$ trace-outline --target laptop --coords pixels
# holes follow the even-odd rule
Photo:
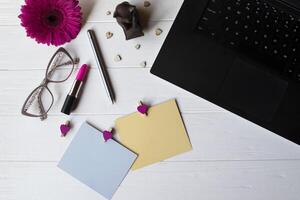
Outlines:
[[[151,73],[193,93],[244,118],[277,134],[299,145],[300,141],[300,0],[185,0],[152,68]]]

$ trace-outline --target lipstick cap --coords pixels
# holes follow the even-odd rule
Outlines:
[[[67,115],[71,115],[70,114],[75,107],[76,105],[76,97],[68,95],[61,110],[61,112]]]

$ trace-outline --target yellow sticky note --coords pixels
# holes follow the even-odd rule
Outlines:
[[[190,151],[192,148],[176,102],[175,100],[171,100],[152,107],[151,106],[146,117],[137,112],[127,116],[116,119],[116,127],[122,144],[139,155],[132,167],[133,170],[158,162],[184,152]]]

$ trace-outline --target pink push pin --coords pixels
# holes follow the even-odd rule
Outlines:
[[[147,116],[149,108],[150,107],[142,103],[142,101],[140,101],[140,103],[138,107],[137,106],[137,111],[141,113],[143,115]]]
[[[113,134],[112,133],[113,129],[111,127],[111,129],[107,131],[108,130],[103,131],[103,137],[105,141],[106,142],[111,139],[112,139]]]
[[[71,128],[70,123],[70,121],[66,121],[66,123],[61,125],[60,128],[61,133],[61,137],[65,137],[67,135]]]

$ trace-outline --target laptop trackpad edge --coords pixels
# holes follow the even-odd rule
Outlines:
[[[234,62],[228,73],[220,90],[218,97],[222,101],[227,105],[247,115],[249,115],[263,121],[271,121],[277,110],[284,96],[284,95],[289,83],[271,74],[260,69],[245,61],[238,57]]]

